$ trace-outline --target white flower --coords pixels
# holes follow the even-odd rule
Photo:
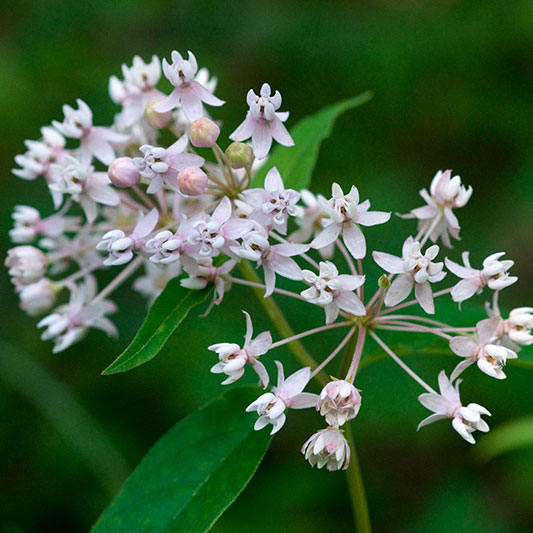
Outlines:
[[[466,359],[457,365],[451,376],[452,381],[461,374],[463,370],[475,362],[477,362],[479,369],[488,375],[497,379],[505,379],[507,375],[502,371],[508,359],[514,359],[518,357],[514,351],[498,344],[501,321],[501,317],[491,317],[493,318],[483,320],[478,323],[476,329],[476,340],[469,337],[461,336],[455,337],[451,339],[449,345],[453,352]]]
[[[533,307],[520,307],[522,308],[517,308],[511,311],[508,318],[505,322],[505,330],[510,339],[517,344],[528,346],[533,344],[533,335],[530,333],[533,328]]]
[[[472,433],[476,430],[484,432],[490,431],[487,423],[481,419],[481,415],[486,415],[490,416],[490,412],[479,404],[471,403],[464,407],[461,402],[459,392],[459,386],[462,380],[456,380],[455,387],[447,377],[444,371],[439,372],[438,379],[440,394],[434,393],[425,393],[420,395],[418,399],[423,406],[434,412],[434,413],[419,423],[417,430],[422,427],[441,419],[447,418],[451,419],[453,428],[469,443],[474,444],[475,442]]]
[[[269,377],[264,365],[257,360],[258,357],[268,352],[272,343],[272,338],[269,331],[262,332],[252,342],[253,328],[250,316],[245,310],[244,312],[246,319],[246,329],[245,340],[243,348],[234,343],[219,343],[209,346],[208,349],[217,353],[220,361],[211,368],[211,372],[216,373],[223,373],[227,374],[228,378],[222,382],[223,385],[233,383],[243,375],[245,365],[249,364],[259,376],[261,384],[266,388],[269,382]]]
[[[487,257],[483,262],[483,266],[482,270],[476,270],[470,265],[469,258],[469,252],[463,252],[462,257],[465,266],[462,266],[446,258],[445,262],[448,269],[457,276],[463,279],[456,284],[451,293],[453,300],[459,303],[468,299],[475,294],[481,292],[483,287],[487,286],[493,290],[500,290],[516,282],[518,278],[515,276],[510,276],[507,271],[514,265],[514,261],[510,260],[499,260],[506,252],[501,252],[495,253]]]
[[[384,303],[388,307],[394,306],[406,299],[414,286],[416,299],[424,310],[431,315],[435,313],[432,291],[429,283],[434,283],[442,280],[446,274],[443,270],[443,262],[433,262],[439,251],[438,245],[432,245],[422,255],[420,243],[409,236],[403,245],[401,258],[384,252],[373,252],[374,261],[385,270],[392,274],[399,274],[393,282],[385,295]]]
[[[361,396],[359,392],[352,383],[344,380],[335,380],[326,384],[320,394],[316,407],[317,411],[326,418],[326,422],[331,426],[341,426],[347,421],[356,417],[360,409],[361,403]]]
[[[30,316],[38,315],[52,307],[56,299],[58,291],[56,284],[47,278],[43,278],[36,282],[29,285],[20,285],[18,288],[18,293],[20,300],[20,307]]]
[[[329,261],[319,263],[319,274],[318,276],[309,270],[303,270],[302,275],[304,282],[311,286],[309,288],[301,292],[301,296],[310,302],[324,307],[326,315],[326,324],[332,323],[337,317],[340,309],[356,316],[365,316],[366,310],[360,299],[353,291],[362,285],[365,280],[365,276],[355,275],[339,275],[338,271],[335,265]]]
[[[319,469],[325,466],[330,471],[335,471],[348,468],[350,459],[350,448],[348,443],[342,432],[338,428],[329,427],[314,434],[306,441],[302,447],[301,451],[312,466],[317,466]]]
[[[302,368],[290,376],[285,381],[284,377],[283,366],[279,361],[275,361],[278,371],[278,378],[277,387],[274,387],[271,392],[262,395],[245,409],[248,412],[255,411],[260,415],[254,426],[254,430],[260,430],[270,423],[273,426],[271,434],[278,432],[285,422],[286,418],[285,412],[286,408],[301,409],[311,407],[315,405],[318,398],[316,394],[302,392],[309,381],[311,376],[311,371],[309,367]]]
[[[18,246],[7,251],[8,255],[5,261],[5,266],[9,268],[8,274],[13,277],[16,282],[22,284],[26,285],[34,283],[43,277],[46,272],[47,259],[44,253],[40,250],[32,246]]]

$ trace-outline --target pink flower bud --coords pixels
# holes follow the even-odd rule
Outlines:
[[[152,100],[147,103],[145,107],[144,116],[145,119],[148,123],[151,126],[155,129],[161,129],[167,127],[170,123],[172,119],[172,111],[158,112],[153,109],[154,105],[158,103],[158,100]]]
[[[254,157],[252,149],[249,145],[239,142],[232,142],[228,147],[225,152],[230,162],[231,167],[234,169],[238,169],[247,167],[250,168],[254,160]]]
[[[199,167],[193,166],[189,166],[179,173],[177,179],[177,184],[179,189],[184,195],[191,196],[200,196],[205,190],[208,180],[207,176]]]
[[[341,426],[348,420],[355,418],[359,411],[361,403],[361,396],[358,390],[350,383],[344,380],[336,380],[328,383],[322,390],[316,406],[317,411],[326,418],[327,423],[332,426]]]
[[[122,157],[115,159],[108,169],[108,175],[111,181],[115,186],[123,188],[133,186],[138,182],[140,177],[138,168],[133,163],[131,158],[127,157]]]
[[[43,277],[46,271],[46,266],[47,260],[42,251],[32,246],[18,246],[8,251],[8,256],[4,264],[9,268],[9,275],[13,277],[15,281],[23,285],[27,285],[36,282]]]
[[[20,306],[28,315],[33,316],[40,314],[50,309],[55,302],[58,290],[54,283],[45,277],[37,282],[29,285],[21,286],[19,292],[20,302]]]
[[[201,117],[192,122],[190,126],[190,140],[192,145],[196,147],[212,147],[216,142],[220,133],[220,129],[215,122],[206,117]]]

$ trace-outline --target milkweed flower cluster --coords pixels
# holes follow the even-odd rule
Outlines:
[[[416,231],[409,230],[387,251],[373,249],[371,227],[390,222],[391,212],[372,210],[354,183],[346,194],[338,183],[332,183],[330,198],[292,188],[268,158],[274,141],[289,148],[295,143],[285,126],[290,114],[281,110],[281,94],[265,82],[257,93],[251,88],[245,97],[248,108],[225,151],[219,145],[222,125],[207,114],[225,103],[214,94],[217,83],[189,51],[186,59],[174,50],[170,62],[153,57],[148,64],[136,55],[131,66],[122,65],[122,79],[113,75],[109,81],[110,97],[120,108],[111,126],[101,126],[84,100],[63,107],[63,118],[41,129],[41,139],[25,142],[27,151],[15,157],[14,175],[25,180],[43,180],[50,194],[53,213],[45,217],[30,205],[16,205],[10,237],[15,244],[5,261],[23,309],[31,316],[44,315],[36,326],[43,328],[42,339],[53,341],[56,354],[81,339],[91,327],[115,336],[116,330],[108,316],[117,310],[109,295],[142,268],[132,285],[151,304],[171,278],[179,277],[182,287],[197,291],[214,284],[212,306],[221,304],[227,291],[236,283],[264,291],[265,299],[275,294],[325,309],[324,324],[274,342],[270,330],[254,336],[251,316],[245,311],[246,331],[243,346],[228,338],[208,347],[217,357],[210,371],[226,375],[222,385],[234,384],[251,367],[265,390],[271,384],[272,350],[308,336],[342,328],[348,330],[325,358],[307,358],[303,366],[286,378],[282,362],[275,361],[278,382],[245,409],[256,414],[255,430],[271,425],[271,434],[282,430],[292,409],[314,408],[325,420],[326,427],[317,431],[303,445],[302,452],[311,465],[336,470],[349,467],[350,449],[342,428],[359,414],[363,397],[356,386],[358,368],[367,342],[374,342],[425,390],[418,401],[433,413],[419,424],[419,428],[446,417],[462,438],[473,444],[475,431],[489,431],[483,417],[491,414],[477,403],[463,404],[459,394],[460,375],[473,364],[489,377],[503,380],[506,361],[517,358],[520,347],[533,344],[533,307],[521,307],[502,317],[498,303],[499,292],[518,280],[509,272],[514,262],[494,252],[477,269],[471,265],[468,252],[462,254],[463,265],[443,256],[441,247],[449,248],[461,229],[455,212],[466,205],[472,193],[451,170],[437,172],[428,190],[419,191],[426,204],[400,217],[419,221]],[[414,371],[382,340],[382,330],[439,336],[449,342],[450,353],[462,358],[448,378],[444,369],[438,375],[439,393]],[[457,327],[433,319],[436,299],[448,295],[459,304],[484,291],[493,292],[486,319],[467,327]],[[103,269],[118,272],[112,281],[98,291],[96,272]],[[366,273],[373,264],[384,271],[374,294]],[[339,377],[328,378],[323,369],[345,353]],[[264,279],[254,280],[245,275],[248,263],[254,264]],[[158,88],[162,72],[173,88],[168,93]],[[307,391],[313,377],[323,384],[319,394]],[[277,288],[279,278],[291,280],[293,291]],[[418,305],[424,313],[406,314],[401,309]],[[455,276],[460,279],[445,289],[437,285]],[[263,183],[254,178],[261,165],[266,170]],[[199,156],[194,148],[211,149],[210,155]],[[165,143],[169,130],[176,138]]]

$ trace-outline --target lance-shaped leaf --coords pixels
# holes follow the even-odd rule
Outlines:
[[[165,288],[152,305],[139,331],[131,343],[117,359],[101,373],[106,374],[112,374],[130,370],[145,363],[155,357],[162,348],[167,340],[192,309],[202,303],[212,294],[213,286],[211,285],[201,290],[192,290],[185,288],[180,285],[181,276],[169,281]]]
[[[179,422],[154,445],[125,483],[117,498],[103,514],[91,531],[95,533],[166,532],[197,533],[208,531],[219,516],[231,504],[253,476],[269,445],[270,437],[266,432],[253,431],[253,418],[243,410],[259,393],[255,387],[241,387],[229,390],[216,399]]]
[[[276,146],[266,163],[253,178],[252,187],[262,187],[267,170],[276,166],[282,177],[286,188],[292,188],[298,190],[308,187],[311,181],[312,173],[317,161],[320,145],[331,133],[336,119],[346,111],[364,104],[372,98],[372,93],[366,92],[356,97],[344,100],[325,108],[313,115],[303,119],[290,131],[295,143],[295,147]]]

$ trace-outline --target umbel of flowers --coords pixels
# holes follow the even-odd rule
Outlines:
[[[418,399],[431,413],[418,427],[446,418],[465,440],[473,444],[475,431],[488,432],[487,409],[475,403],[464,403],[459,394],[460,375],[471,365],[495,380],[505,379],[505,362],[516,357],[520,346],[533,344],[533,307],[521,307],[502,317],[498,304],[500,292],[518,279],[509,273],[513,264],[501,251],[471,265],[468,252],[463,252],[463,266],[443,256],[441,246],[449,248],[461,229],[455,212],[467,203],[472,193],[451,170],[438,171],[428,188],[419,192],[425,204],[402,217],[417,219],[418,227],[406,229],[405,236],[386,251],[376,251],[365,235],[368,227],[388,223],[390,211],[374,211],[354,183],[347,192],[333,182],[330,198],[285,186],[283,175],[267,161],[273,142],[288,146],[295,144],[285,125],[289,115],[282,107],[282,95],[264,82],[257,93],[251,88],[245,97],[248,108],[240,126],[228,137],[233,141],[224,151],[218,144],[222,125],[209,115],[224,102],[214,95],[217,83],[189,51],[186,59],[174,50],[170,62],[153,57],[149,64],[135,56],[132,66],[122,65],[122,80],[113,75],[109,81],[110,97],[120,108],[111,126],[101,126],[84,100],[63,107],[63,119],[41,129],[41,138],[24,142],[28,151],[15,157],[14,175],[28,181],[45,180],[55,212],[44,217],[32,206],[16,205],[10,237],[15,244],[5,261],[23,309],[31,316],[44,315],[36,326],[43,328],[42,339],[53,341],[53,353],[62,351],[81,339],[91,327],[117,335],[109,316],[118,309],[108,297],[141,268],[132,286],[151,303],[170,279],[182,274],[181,284],[192,291],[215,286],[213,305],[220,305],[233,283],[264,290],[265,299],[276,293],[324,309],[324,322],[309,330],[274,342],[269,330],[254,336],[251,316],[245,311],[246,332],[243,345],[230,338],[208,347],[219,358],[210,371],[224,375],[223,386],[233,383],[252,370],[266,391],[245,410],[258,413],[255,430],[270,426],[272,434],[281,430],[291,409],[315,408],[327,425],[312,435],[301,448],[310,465],[336,470],[349,467],[350,451],[342,427],[359,414],[362,397],[355,384],[365,343],[374,342],[425,390]],[[383,329],[445,338],[460,360],[449,378],[443,369],[438,374],[438,391],[413,371],[381,338]],[[328,355],[311,367],[306,365],[286,378],[282,364],[276,360],[277,381],[274,387],[265,363],[276,348],[301,338],[338,328],[347,330]],[[469,327],[459,328],[434,319],[435,299],[449,296],[459,304],[482,291],[491,295],[487,318]],[[318,375],[350,345],[345,373],[326,382],[319,395],[305,391],[311,379]],[[371,260],[385,271],[375,292],[366,286],[365,268]],[[249,261],[263,274],[262,284],[238,276],[238,267]],[[116,278],[98,290],[96,272],[103,269],[116,270]],[[253,176],[263,164],[268,170],[262,186],[251,187]],[[276,288],[278,277],[293,280],[293,291]],[[158,88],[162,72],[173,87],[168,95]],[[173,132],[175,140],[162,146],[162,129]],[[198,147],[212,149],[212,158],[206,159],[195,152]],[[408,314],[407,308],[418,305],[425,314]],[[442,281],[455,280],[443,288]]]

